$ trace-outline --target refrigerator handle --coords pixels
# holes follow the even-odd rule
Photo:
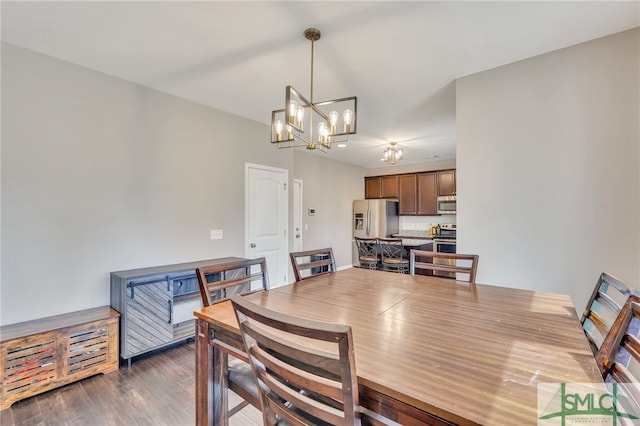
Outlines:
[[[366,220],[366,236],[369,237],[370,237],[371,224],[371,212],[369,207],[367,207]]]

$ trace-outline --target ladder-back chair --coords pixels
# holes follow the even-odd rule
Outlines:
[[[322,249],[310,250],[290,253],[290,258],[295,277],[296,282],[318,275],[335,272],[336,268],[335,261],[332,248],[324,248]]]
[[[622,406],[626,413],[632,412],[636,415],[640,415],[640,296],[632,295],[627,300],[613,324],[601,346],[596,358],[596,362],[606,383],[617,383],[619,387],[617,402],[618,406]]]
[[[420,250],[411,250],[410,255],[410,274],[414,275],[418,269],[421,269],[433,272],[451,273],[455,279],[464,278],[471,287],[475,287],[475,283],[479,256],[474,254],[466,254],[444,253]],[[459,274],[465,275],[464,277],[457,275]]]
[[[262,258],[241,260],[198,268],[196,270],[203,306],[209,306],[229,299],[232,294],[246,294],[270,289],[266,262],[266,258]],[[259,397],[246,354],[240,350],[214,338],[213,344],[219,348],[224,354],[222,362],[227,363],[227,386],[244,400],[233,408],[228,409],[228,418],[250,404],[260,409]],[[226,387],[223,387],[223,406],[227,408],[228,396],[226,392]],[[231,360],[226,356],[231,355]]]
[[[394,424],[387,419],[360,406],[352,332],[351,326],[309,320],[280,313],[259,306],[238,295],[233,295],[231,299],[260,395],[264,425],[359,425],[364,416],[369,424]]]
[[[592,293],[581,318],[581,324],[592,348],[592,352],[596,355],[621,309],[631,294],[629,287],[619,279],[613,276],[603,272],[600,276]]]

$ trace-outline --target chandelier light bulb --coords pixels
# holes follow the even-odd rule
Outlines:
[[[301,130],[303,130],[304,111],[304,107],[303,106],[299,106],[296,111],[297,127]]]
[[[329,113],[330,130],[330,134],[334,135],[336,132],[336,128],[339,115],[339,113],[338,112],[334,110]]]
[[[297,105],[295,101],[290,101],[289,108],[289,124],[295,125],[295,121],[297,116]]]
[[[291,125],[287,125],[287,139],[289,140],[293,140],[293,129]]]
[[[318,124],[318,141],[322,143],[322,142],[326,142],[326,139],[328,132],[327,126],[325,122],[322,122]]]
[[[276,139],[277,141],[281,141],[282,140],[282,136],[283,124],[281,120],[277,120],[275,124]]]
[[[351,122],[352,122],[353,111],[349,109],[348,109],[343,112],[344,127],[344,133],[349,133],[350,131]]]

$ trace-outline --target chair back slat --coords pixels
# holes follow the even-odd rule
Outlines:
[[[359,397],[351,326],[307,320],[271,311],[253,303],[238,295],[232,295],[231,300],[236,314],[247,353],[261,394],[263,416],[265,425],[275,425],[280,419],[292,424],[315,424],[352,425],[360,423]]]
[[[636,414],[640,413],[640,296],[636,295],[631,295],[620,311],[602,344],[596,356],[596,362],[605,382],[613,381],[621,385],[624,395],[619,400],[631,401],[636,407]]]
[[[264,257],[262,258],[248,259],[202,267],[196,269],[203,306],[208,306],[228,299],[233,293],[246,294],[270,289],[266,261]],[[259,285],[252,284],[259,281]]]
[[[420,250],[411,250],[410,255],[410,267],[409,265],[410,274],[415,275],[416,270],[422,269],[433,272],[447,272],[455,274],[456,279],[463,278],[457,275],[462,273],[471,287],[475,287],[476,278],[479,256],[474,254],[464,254],[444,253]]]
[[[314,276],[328,273],[332,273],[336,271],[336,266],[332,248],[324,248],[322,249],[310,250],[290,253],[290,258],[295,277],[296,282],[313,277]]]
[[[581,323],[584,331],[588,339],[594,355],[596,355],[613,324],[622,307],[632,293],[628,286],[616,277],[603,272],[600,276],[592,293],[581,318]]]

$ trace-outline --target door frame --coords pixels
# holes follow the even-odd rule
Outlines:
[[[303,250],[303,231],[304,227],[303,220],[304,216],[303,207],[303,181],[300,179],[293,179],[292,191],[293,205],[292,211],[293,215],[292,232],[291,234],[295,252],[296,236],[295,223],[298,222],[300,228],[298,232],[300,236],[299,239],[299,245],[300,243],[299,251]]]

